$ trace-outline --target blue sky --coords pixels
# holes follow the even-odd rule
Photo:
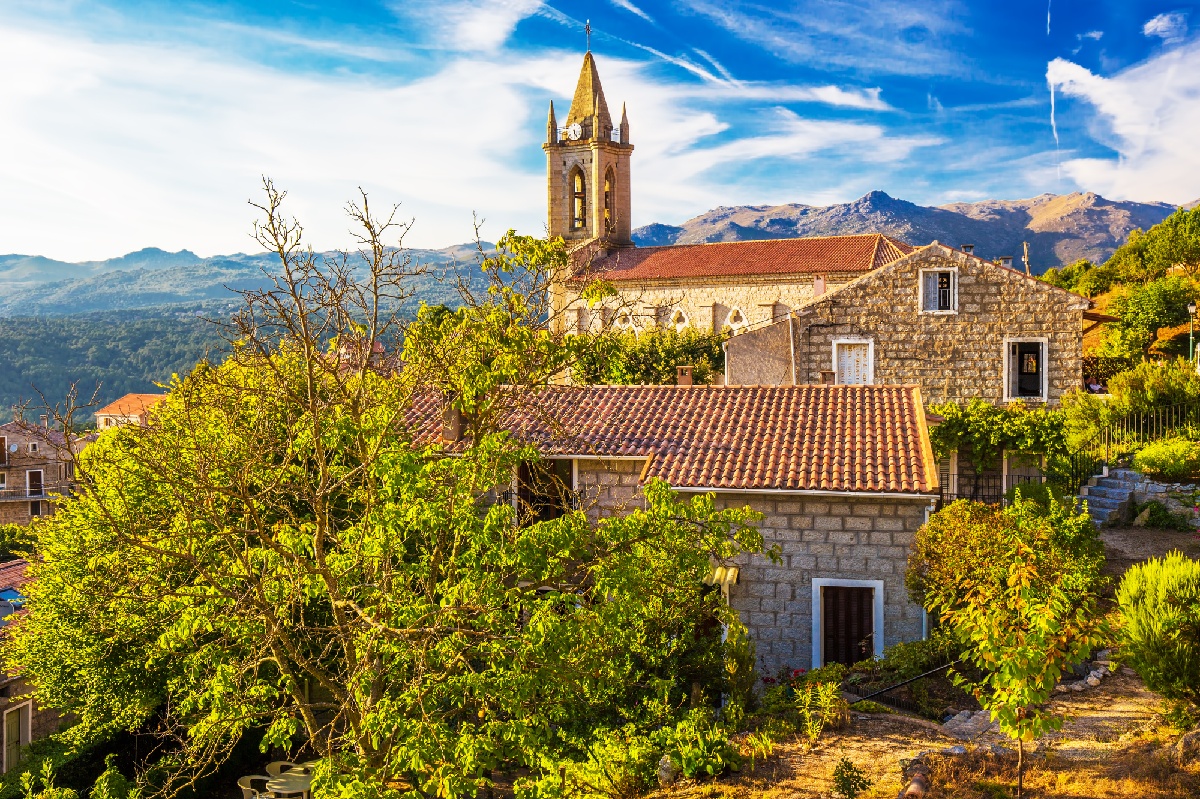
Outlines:
[[[289,204],[319,249],[349,244],[342,207],[361,185],[378,202],[397,202],[416,222],[407,244],[438,247],[470,239],[475,211],[492,239],[509,226],[534,234],[544,230],[544,120],[550,99],[565,113],[584,51],[584,19],[593,22],[592,46],[614,115],[627,102],[634,145],[634,223],[679,222],[717,205],[841,202],[876,189],[923,204],[1089,190],[1117,199],[1190,202],[1200,195],[1200,4],[1137,2],[977,2],[665,0],[409,0],[334,2],[275,0],[208,2],[4,0],[0,16],[0,252],[38,253],[71,260],[106,258],[146,246],[214,253],[253,250],[248,234],[259,176],[267,174],[290,191]]]

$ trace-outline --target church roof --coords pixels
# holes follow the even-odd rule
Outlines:
[[[613,250],[591,262],[577,277],[615,281],[658,280],[706,277],[842,273],[865,273],[913,252],[916,248],[906,243],[882,234],[853,235],[629,248]]]
[[[581,71],[570,109],[565,123],[566,127],[576,123],[583,123],[590,120],[593,114],[598,114],[601,128],[608,129],[612,127],[612,121],[593,56],[590,51],[585,55]]]
[[[552,386],[537,390],[518,390],[510,397],[514,406],[500,413],[499,426],[548,457],[646,457],[641,479],[661,478],[678,489],[821,491],[920,494],[936,493],[938,480],[919,389],[913,386],[855,385],[745,386]],[[417,397],[405,419],[418,445],[437,443],[443,422],[441,397],[432,392]],[[469,443],[466,439],[444,445],[451,451],[462,451]]]

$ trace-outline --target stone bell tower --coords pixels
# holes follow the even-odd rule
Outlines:
[[[629,142],[629,126],[623,105],[619,126],[613,124],[591,51],[586,54],[570,109],[564,124],[560,128],[551,102],[547,124],[547,139],[543,146],[547,156],[548,203],[548,227],[550,237],[560,236],[568,242],[598,239],[613,246],[632,246],[630,210],[631,206],[630,157],[634,147]]]

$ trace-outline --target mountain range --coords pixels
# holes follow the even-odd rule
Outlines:
[[[1097,263],[1106,259],[1135,228],[1148,229],[1176,210],[1170,204],[1111,201],[1093,193],[1045,194],[1025,200],[994,200],[929,207],[915,204],[876,190],[852,202],[825,206],[800,205],[719,207],[678,225],[653,224],[634,230],[633,239],[641,246],[880,232],[919,246],[937,240],[952,246],[975,244],[975,254],[991,259],[1011,255],[1019,268],[1024,241],[1029,243],[1032,272],[1086,258]],[[59,315],[119,310],[224,305],[238,301],[231,291],[263,287],[276,258],[269,254],[236,254],[203,258],[188,250],[172,252],[149,248],[104,261],[69,263],[38,256],[0,255],[0,317]],[[455,268],[478,261],[477,246],[472,243],[437,249],[411,250],[414,259],[429,266],[428,273],[415,279],[416,298],[432,304],[458,301],[453,281],[442,278]]]
[[[974,243],[976,255],[990,259],[1011,255],[1015,266],[1020,267],[1024,241],[1029,243],[1031,270],[1038,275],[1050,267],[1072,263],[1084,257],[1098,263],[1108,258],[1134,228],[1148,229],[1176,210],[1171,204],[1112,201],[1090,192],[1064,195],[1044,194],[1024,200],[990,200],[930,207],[917,205],[876,190],[852,202],[826,206],[788,205],[720,207],[678,225],[653,224],[634,230],[633,237],[638,246],[648,246],[881,232],[915,245],[923,245],[935,240],[954,247]]]

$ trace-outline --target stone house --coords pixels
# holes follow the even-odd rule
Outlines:
[[[49,427],[47,417],[42,415],[40,425],[17,420],[0,425],[0,523],[30,524],[31,519],[53,513],[53,495],[67,493],[71,488],[74,475],[74,464],[67,449],[64,434]]]
[[[908,386],[805,386],[736,387],[684,386],[554,386],[527,396],[524,406],[505,415],[503,425],[521,440],[536,444],[546,461],[537,468],[521,470],[507,499],[535,510],[541,518],[552,518],[570,508],[583,508],[593,519],[623,513],[643,502],[641,486],[660,477],[680,493],[712,492],[719,507],[749,507],[764,514],[760,527],[768,547],[779,546],[782,562],[755,555],[713,574],[753,636],[764,672],[857,660],[882,653],[885,645],[922,638],[925,628],[924,610],[909,601],[903,581],[910,544],[940,492],[919,388]],[[407,419],[419,443],[442,440],[449,452],[464,445],[462,425],[448,421],[436,396],[420,399]]]
[[[547,161],[547,227],[550,237],[561,237],[574,248],[570,273],[556,277],[551,287],[552,307],[560,332],[583,332],[612,326],[632,330],[666,326],[720,331],[727,326],[736,332],[773,321],[816,296],[912,251],[913,247],[887,236],[875,234],[635,248],[632,240],[631,219],[632,200],[630,123],[623,107],[620,123],[614,124],[591,52],[586,53],[568,115],[560,126],[551,102],[543,146]],[[612,282],[619,295],[597,308],[589,308],[578,293],[596,277]]]
[[[1064,394],[1082,387],[1082,340],[1089,327],[1112,319],[1092,311],[1093,301],[936,241],[803,305],[780,321],[733,338],[726,345],[726,379],[729,384],[780,385],[813,383],[917,385],[930,405],[951,401],[963,403],[977,397],[999,405],[1018,400],[1033,406],[1057,406]],[[987,464],[981,476],[965,458],[952,457],[942,464],[945,487],[952,493],[978,493],[979,480],[997,483],[988,494],[1003,493],[1010,483],[1039,476],[1038,465],[1014,452],[999,464]],[[971,482],[971,491],[959,491],[958,482]]]
[[[127,424],[146,425],[148,421],[150,409],[166,396],[162,394],[138,393],[131,393],[125,395],[95,412],[96,421],[98,430],[103,430],[115,426]]]
[[[21,764],[25,747],[32,741],[49,736],[59,730],[63,718],[55,711],[41,708],[31,694],[29,686],[20,675],[5,673],[0,676],[0,768],[0,772],[7,772]],[[5,635],[5,628],[20,611],[24,601],[24,587],[28,581],[28,564],[21,559],[0,563],[0,636]]]

